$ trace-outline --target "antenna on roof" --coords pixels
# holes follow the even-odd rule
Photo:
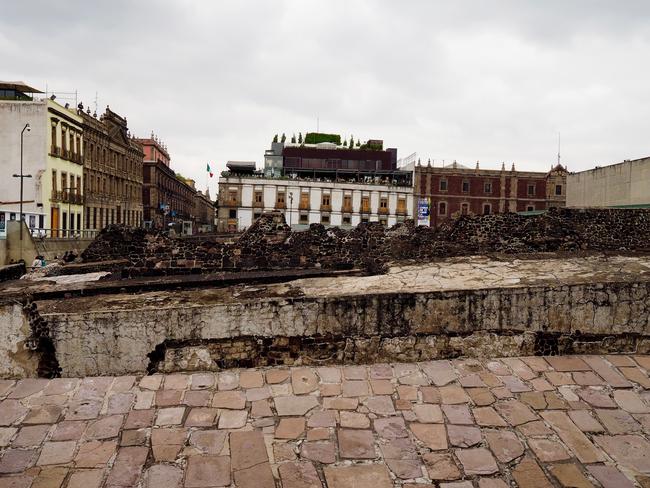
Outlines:
[[[559,131],[558,133],[558,147],[557,160],[558,166],[560,163],[560,155],[561,135]]]
[[[97,113],[98,105],[98,93],[97,91],[95,95],[94,106],[94,111],[95,115]]]

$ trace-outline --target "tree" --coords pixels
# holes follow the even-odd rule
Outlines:
[[[354,140],[352,135],[350,136],[349,147],[352,148],[354,147]]]
[[[362,146],[361,145],[360,140],[357,140],[356,145],[358,147]]]
[[[299,144],[302,144],[303,143],[303,139],[302,134],[303,133],[299,132],[298,141]]]
[[[344,146],[342,147],[347,147],[347,140],[344,139],[342,145]]]
[[[286,137],[285,133],[283,133],[281,139],[281,143],[285,143],[286,139]]]
[[[278,134],[275,134],[272,142],[275,143],[279,142],[278,141]]]
[[[295,132],[292,136],[291,140],[292,141],[290,142],[295,144],[296,143],[296,139]]]

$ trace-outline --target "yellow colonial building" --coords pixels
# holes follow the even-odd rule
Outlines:
[[[29,175],[23,179],[22,204],[24,219],[34,235],[61,237],[78,235],[83,225],[83,141],[82,120],[75,108],[59,104],[56,100],[35,98],[40,91],[21,82],[0,82],[0,165],[6,172],[6,177],[0,180],[0,239],[4,235],[7,221],[20,219],[20,179],[11,176],[20,174],[22,152],[23,175]]]

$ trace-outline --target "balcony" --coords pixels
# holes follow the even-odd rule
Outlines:
[[[389,214],[389,210],[388,207],[380,207],[379,206],[378,213],[382,215],[387,215]]]
[[[363,214],[370,214],[371,212],[370,206],[362,206],[360,210],[360,213]]]
[[[79,205],[83,204],[83,195],[75,192],[61,191],[52,191],[51,200],[52,202],[65,203]]]
[[[254,201],[253,203],[253,207],[256,208],[263,208],[264,206],[264,205],[263,201]]]
[[[341,211],[343,213],[353,213],[353,209],[352,205],[343,205]]]
[[[331,212],[332,210],[332,209],[331,205],[329,205],[321,204],[320,209],[321,211],[326,212]]]
[[[50,149],[50,155],[53,156],[57,157],[61,157],[62,153],[62,151],[60,147],[53,145],[52,145]]]
[[[406,215],[407,213],[406,208],[404,207],[398,207],[396,210],[396,214],[399,215]]]
[[[276,202],[275,207],[275,209],[286,209],[286,203],[284,202]]]
[[[299,210],[310,210],[310,206],[308,202],[300,202],[299,205]]]

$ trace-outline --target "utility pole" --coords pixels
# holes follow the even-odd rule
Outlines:
[[[23,223],[24,219],[23,208],[23,182],[24,178],[31,178],[33,175],[27,175],[23,174],[23,138],[25,130],[31,131],[30,123],[26,123],[21,132],[20,159],[20,174],[14,174],[13,177],[20,178],[20,240],[23,241]],[[22,253],[22,241],[21,243],[21,255]]]

